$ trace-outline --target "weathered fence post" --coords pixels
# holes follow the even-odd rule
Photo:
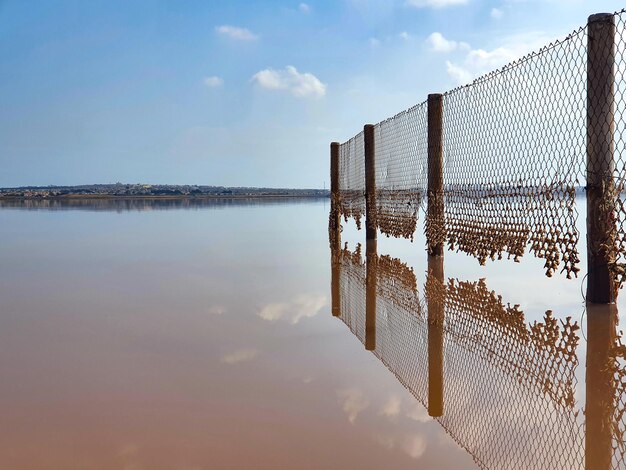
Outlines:
[[[589,470],[610,470],[613,454],[613,426],[615,407],[615,394],[613,370],[609,365],[611,350],[616,342],[617,309],[615,305],[587,305],[587,312],[586,395],[585,415],[586,419],[585,434],[585,468]]]
[[[429,255],[442,255],[445,237],[443,189],[443,99],[442,94],[429,94],[427,103],[428,109],[428,177],[426,234],[428,251]]]
[[[333,316],[340,316],[340,262],[339,257],[341,241],[341,234],[339,198],[339,153],[340,145],[337,141],[330,144],[330,165],[331,209],[329,225],[329,234],[331,249],[331,307]]]
[[[612,14],[601,13],[590,16],[588,20],[587,81],[587,250],[588,256],[587,303],[614,303],[617,294],[616,283],[610,267],[615,260],[614,242],[616,233],[615,210],[615,186],[613,178],[614,170],[614,78],[615,55],[614,48],[615,29],[614,18]]]
[[[372,351],[376,349],[376,327],[377,305],[377,274],[378,264],[377,243],[377,239],[368,239],[366,242],[366,302],[365,335],[365,350]]]
[[[366,215],[366,240],[373,240],[377,238],[376,218],[375,214],[376,210],[376,190],[375,167],[375,148],[374,125],[366,124],[364,127],[364,155],[365,177],[365,193]]]
[[[444,381],[444,329],[443,331],[445,298],[444,269],[442,256],[428,256],[428,282],[427,299],[428,349],[428,412],[430,417],[439,417],[443,415],[444,403],[443,397]]]

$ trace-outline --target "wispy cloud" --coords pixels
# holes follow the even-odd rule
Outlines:
[[[407,0],[406,5],[417,8],[427,8],[425,7],[434,8],[444,8],[450,6],[460,5],[467,4],[470,0]]]
[[[282,90],[287,91],[294,96],[298,98],[311,98],[318,99],[324,97],[326,93],[327,85],[323,83],[314,75],[310,73],[300,73],[294,66],[287,66],[284,70],[266,69],[260,71],[253,75],[252,80],[262,88],[269,90]]]
[[[311,9],[310,5],[309,5],[305,3],[301,3],[300,2],[299,7],[300,12],[307,14],[310,13]]]
[[[230,364],[234,364],[249,361],[253,359],[259,355],[259,351],[255,349],[240,349],[225,355],[221,359],[222,363]]]
[[[500,19],[502,18],[504,14],[503,10],[493,7],[490,13],[490,16],[495,19]]]
[[[216,27],[216,32],[221,35],[228,37],[232,39],[244,41],[253,41],[258,39],[258,35],[255,34],[248,29],[229,25],[224,25]]]
[[[426,449],[426,443],[422,435],[415,434],[417,435],[410,436],[406,438],[403,444],[403,449],[411,458],[416,459],[422,456]]]
[[[458,49],[461,50],[469,50],[470,48],[469,44],[446,39],[441,33],[437,32],[433,32],[426,40],[426,41],[434,51],[439,52],[446,53],[454,51]]]
[[[213,306],[208,309],[208,313],[212,315],[221,315],[225,313],[226,311],[225,307],[221,306]]]
[[[204,79],[204,83],[207,87],[214,88],[219,87],[223,85],[224,81],[221,77],[215,76],[209,76]]]

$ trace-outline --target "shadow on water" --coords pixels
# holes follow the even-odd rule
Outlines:
[[[340,235],[331,233],[331,284],[333,312],[364,345],[366,350],[371,351],[457,443],[469,453],[481,469],[598,469],[626,468],[624,435],[626,415],[626,351],[617,332],[617,310],[615,306],[589,305],[586,312],[586,358],[582,358],[580,326],[569,317],[558,321],[549,309],[541,322],[528,323],[518,305],[510,305],[488,287],[485,280],[465,281],[445,277],[443,257],[430,257],[422,290],[414,270],[398,259],[377,255],[375,242],[367,244],[365,260],[359,244],[353,252],[341,244]],[[586,362],[585,388],[578,390],[577,370],[580,362]]]
[[[304,204],[324,201],[328,198],[279,197],[245,198],[239,198],[62,198],[40,199],[0,199],[0,209],[59,211],[68,210],[101,211],[116,211],[114,212],[169,210],[186,209],[194,210],[207,209],[220,209],[234,207],[252,207],[272,205],[297,204]]]

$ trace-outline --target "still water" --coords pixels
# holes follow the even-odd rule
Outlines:
[[[482,266],[464,254],[446,253],[443,263],[427,259],[420,227],[414,242],[381,238],[373,251],[351,222],[345,224],[341,243],[329,249],[327,200],[259,203],[244,201],[195,205],[123,202],[63,205],[15,204],[0,206],[0,469],[301,469],[618,468],[623,467],[623,399],[615,377],[621,377],[617,361],[609,359],[619,329],[616,309],[592,315],[585,311],[581,290],[584,268],[577,280],[543,276],[542,262],[527,254],[520,264],[504,260]]]

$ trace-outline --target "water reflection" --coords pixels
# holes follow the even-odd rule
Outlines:
[[[333,244],[333,315],[338,316],[361,341],[397,378],[481,468],[568,469],[576,468],[595,469],[626,468],[624,435],[626,404],[626,350],[616,333],[617,311],[615,306],[588,305],[586,319],[586,377],[584,390],[578,390],[577,371],[582,350],[580,326],[570,318],[557,319],[549,309],[540,322],[527,323],[519,306],[507,304],[498,294],[488,288],[486,280],[466,281],[444,277],[443,257],[429,257],[423,289],[419,289],[415,271],[400,260],[376,254],[376,244],[368,244],[364,261],[359,244],[353,251],[336,240]]]
[[[241,206],[252,206],[307,203],[326,198],[277,197],[247,198],[242,197],[238,198],[103,198],[68,198],[46,199],[0,199],[0,209],[39,210],[46,210],[50,211],[63,210],[111,211],[119,212],[186,209],[227,208]]]

